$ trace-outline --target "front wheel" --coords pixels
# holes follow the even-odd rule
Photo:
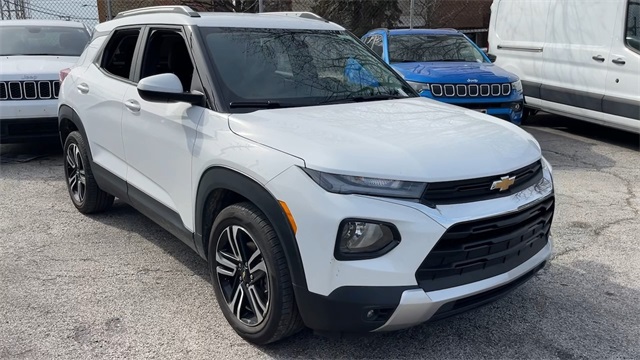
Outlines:
[[[66,183],[72,201],[74,205],[80,212],[85,214],[99,212],[106,210],[113,204],[115,197],[109,194],[100,189],[93,175],[89,161],[86,144],[81,134],[77,131],[73,131],[67,136],[64,146],[64,166]]]
[[[250,203],[233,204],[224,209],[215,220],[209,239],[209,259],[211,276],[217,301],[227,321],[242,338],[256,344],[268,344],[292,335],[302,328],[302,322],[295,303],[290,275],[282,248],[274,230],[260,210]]]

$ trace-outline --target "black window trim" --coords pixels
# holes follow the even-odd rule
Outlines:
[[[632,47],[628,43],[626,37],[627,39],[627,32],[629,28],[629,13],[632,2],[638,6],[640,7],[640,1],[638,0],[627,0],[624,14],[625,20],[624,24],[623,35],[622,39],[625,47],[635,53],[640,55],[640,50]]]
[[[113,30],[109,32],[107,39],[103,42],[92,63],[101,73],[110,78],[130,85],[137,85],[137,83],[132,80],[132,71],[136,63],[136,57],[140,47],[142,39],[146,33],[146,25],[127,25],[114,28]],[[128,30],[130,29],[138,29],[139,33],[134,50],[132,63],[128,78],[117,76],[105,70],[101,64],[105,49],[112,39],[116,32],[123,30]]]
[[[184,27],[180,25],[158,24],[145,24],[145,29],[143,41],[141,42],[139,47],[138,47],[134,56],[134,60],[132,66],[134,71],[133,73],[132,80],[137,84],[140,80],[142,60],[147,47],[147,42],[153,31],[160,30],[165,30],[174,31],[178,33],[183,39],[188,48],[190,48],[189,43],[184,33]],[[194,66],[194,72],[195,70],[195,66],[193,58],[190,50],[189,55]]]

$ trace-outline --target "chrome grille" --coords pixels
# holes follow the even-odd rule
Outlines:
[[[511,84],[507,83],[501,84],[431,84],[430,86],[433,97],[471,97],[506,96],[510,95],[512,91]]]
[[[14,81],[0,82],[0,100],[31,100],[54,99],[58,98],[60,86],[60,82],[56,80],[44,80],[40,81]]]

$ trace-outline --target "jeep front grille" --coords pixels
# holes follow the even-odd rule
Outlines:
[[[462,285],[486,279],[509,271],[522,264],[543,249],[548,242],[554,213],[555,201],[553,196],[541,202],[522,210],[499,216],[455,224],[446,231],[427,256],[416,272],[416,280],[424,291],[433,291]]]
[[[432,84],[429,86],[434,97],[465,97],[472,98],[476,97],[503,96],[507,96],[511,94],[512,90],[510,83],[504,83],[500,84]]]
[[[60,82],[56,80],[44,80],[40,81],[12,81],[0,82],[0,100],[32,100],[57,99],[59,94],[60,86]]]

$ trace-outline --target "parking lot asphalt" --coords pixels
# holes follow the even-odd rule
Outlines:
[[[448,319],[393,333],[338,339],[323,338],[305,331],[285,341],[262,348],[246,343],[229,328],[214,299],[206,263],[184,244],[128,206],[117,201],[111,212],[86,217],[74,209],[63,181],[62,155],[58,145],[4,145],[0,147],[0,346],[0,358],[50,359],[55,358],[197,358],[236,359],[252,358],[509,359],[640,359],[640,143],[637,135],[549,115],[539,115],[524,128],[536,137],[554,168],[557,197],[557,210],[552,230],[555,243],[554,255],[548,266],[522,287],[491,305]]]

